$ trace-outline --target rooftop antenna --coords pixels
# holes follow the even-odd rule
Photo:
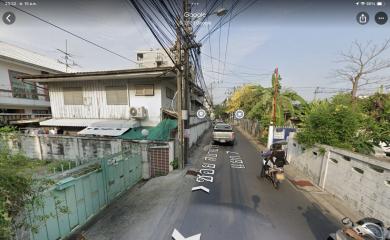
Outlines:
[[[65,65],[66,73],[67,73],[69,68],[71,68],[75,66],[81,66],[76,63],[75,62],[72,58],[75,57],[74,55],[69,53],[68,50],[68,44],[66,39],[65,42],[65,50],[59,49],[56,50],[63,54],[64,55],[60,58],[62,59],[57,59],[57,61],[61,64]]]

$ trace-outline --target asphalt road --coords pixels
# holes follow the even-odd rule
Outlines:
[[[326,239],[329,233],[335,231],[338,227],[337,221],[323,213],[317,205],[309,200],[299,191],[294,188],[287,180],[282,182],[279,190],[274,189],[270,182],[259,177],[261,164],[259,158],[259,153],[251,143],[240,133],[236,131],[236,144],[232,146],[218,145],[217,158],[215,162],[200,159],[196,167],[201,168],[201,163],[212,163],[216,165],[214,174],[208,174],[213,177],[213,182],[197,183],[194,178],[194,186],[204,186],[210,189],[210,194],[202,191],[192,192],[189,200],[172,227],[176,228],[185,238],[201,233],[201,240],[215,240],[219,239],[228,240],[255,239],[259,240],[310,239]],[[232,168],[229,156],[233,156],[237,159],[242,159],[245,168]]]
[[[185,238],[175,238],[181,240],[201,233],[201,240],[276,240],[295,239],[299,240],[326,239],[329,233],[334,232],[338,227],[338,221],[322,212],[320,208],[308,199],[287,180],[282,183],[279,190],[274,189],[270,182],[259,177],[260,165],[259,153],[249,140],[236,131],[236,146],[218,146],[218,152],[210,150],[210,133],[205,134],[199,145],[191,154],[191,162],[195,168],[202,169],[204,163],[215,164],[215,169],[210,165],[204,165],[202,175],[208,177],[209,182],[198,183],[194,177],[185,174],[180,170],[175,171],[166,176],[151,179],[134,187],[122,195],[95,217],[85,226],[79,230],[89,240],[163,240],[172,239],[173,230],[177,229]],[[202,191],[191,192],[193,186],[204,186],[210,189],[209,194]],[[230,159],[233,155],[236,165],[232,167]],[[241,159],[245,168],[237,168]],[[210,154],[217,154],[216,158]]]

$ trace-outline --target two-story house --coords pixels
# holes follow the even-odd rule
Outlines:
[[[165,109],[168,113],[175,110],[176,106],[175,100],[176,86],[176,78],[172,67],[164,67],[162,68],[142,68],[123,70],[88,72],[61,74],[50,74],[30,76],[24,77],[24,79],[33,82],[47,85],[51,102],[52,119],[40,122],[40,126],[48,126],[61,128],[68,131],[89,130],[81,133],[87,134],[113,136],[118,136],[131,128],[139,126],[156,126],[161,120]]]
[[[40,126],[53,127],[64,131],[87,135],[119,136],[130,129],[142,126],[149,127],[155,127],[165,118],[177,118],[177,112],[177,87],[176,71],[171,63],[164,62],[168,59],[163,57],[161,51],[142,51],[137,54],[139,63],[139,68],[118,70],[54,74],[46,74],[27,76],[22,76],[23,80],[48,86],[51,105],[52,119],[40,122]],[[191,81],[191,101],[190,118],[196,118],[194,113],[202,104],[204,92]],[[193,123],[199,128],[199,121],[194,119]],[[153,59],[158,63],[154,64]],[[145,62],[141,63],[144,58]]]
[[[11,44],[0,41],[0,124],[21,121],[38,121],[40,118],[33,118],[36,116],[46,117],[50,116],[50,106],[48,90],[45,84],[28,82],[18,79],[18,75],[29,75],[61,73],[65,71],[65,67],[54,60],[36,53],[15,46]]]

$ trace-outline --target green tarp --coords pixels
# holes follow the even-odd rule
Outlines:
[[[159,123],[156,127],[140,127],[134,128],[132,129],[120,136],[121,139],[128,140],[141,140],[162,141],[166,141],[171,139],[171,132],[175,129],[177,128],[177,120],[173,119],[165,119]],[[141,133],[143,129],[148,129],[149,133],[147,137],[144,137]]]

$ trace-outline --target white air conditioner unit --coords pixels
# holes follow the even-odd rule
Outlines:
[[[147,114],[147,111],[145,107],[141,107],[135,108],[137,107],[131,107],[130,110],[130,116],[133,118],[139,119],[143,119],[146,118]]]

